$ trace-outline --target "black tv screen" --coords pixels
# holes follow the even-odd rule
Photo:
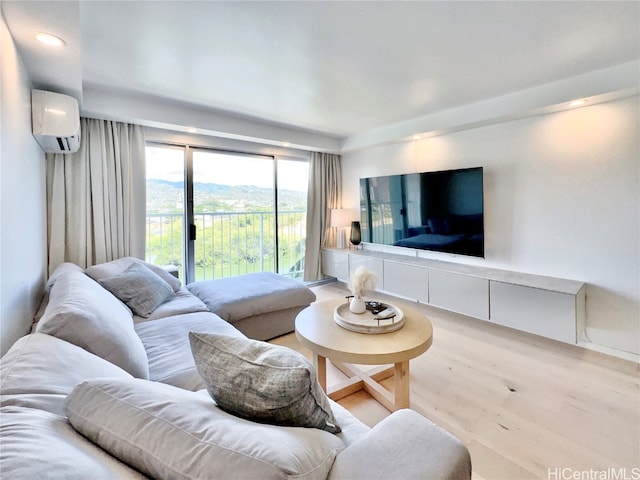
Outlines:
[[[483,184],[483,167],[463,169],[395,175],[360,179],[361,234],[363,242],[481,257],[484,257]]]

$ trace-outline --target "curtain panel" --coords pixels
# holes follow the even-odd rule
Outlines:
[[[330,212],[332,208],[341,208],[341,202],[342,186],[341,159],[339,155],[326,153],[312,152],[309,165],[309,178],[307,202],[307,214],[304,279],[306,281],[314,281],[322,278],[321,263],[321,250],[324,246],[335,243],[335,234],[330,227]]]
[[[141,126],[95,119],[81,118],[81,143],[78,152],[71,154],[47,154],[46,185],[47,189],[48,241],[48,261],[49,275],[61,262],[72,262],[84,267],[101,263],[125,256],[145,257],[145,145],[144,132]]]

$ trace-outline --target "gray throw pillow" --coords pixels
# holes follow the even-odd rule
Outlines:
[[[174,292],[170,285],[143,264],[134,262],[122,273],[103,279],[98,282],[129,307],[135,314],[143,317],[147,317],[160,305],[174,295]]]
[[[86,268],[85,273],[90,277],[97,281],[116,275],[123,272],[133,263],[139,263],[145,266],[155,273],[172,287],[176,294],[181,288],[181,281],[170,273],[164,268],[134,257],[122,257],[111,261],[91,266]]]
[[[196,366],[209,393],[220,408],[239,416],[257,421],[279,425],[317,428],[338,434],[341,430],[335,418],[326,395],[319,385],[313,365],[301,354],[289,348],[259,341],[216,334],[190,332],[189,337]]]

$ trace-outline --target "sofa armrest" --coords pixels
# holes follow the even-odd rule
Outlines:
[[[163,269],[176,278],[179,279],[179,271],[177,266],[173,265],[166,265],[161,267]]]
[[[382,421],[362,437],[348,447],[338,455],[328,476],[328,480],[348,479],[352,480],[363,479],[420,479],[459,480],[471,478],[471,459],[468,449],[455,437],[430,421],[413,411],[407,409],[397,411]]]

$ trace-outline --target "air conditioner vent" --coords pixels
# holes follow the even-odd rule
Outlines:
[[[73,97],[56,93],[40,90],[32,90],[32,133],[45,153],[74,153],[80,148],[80,127],[78,103]]]

